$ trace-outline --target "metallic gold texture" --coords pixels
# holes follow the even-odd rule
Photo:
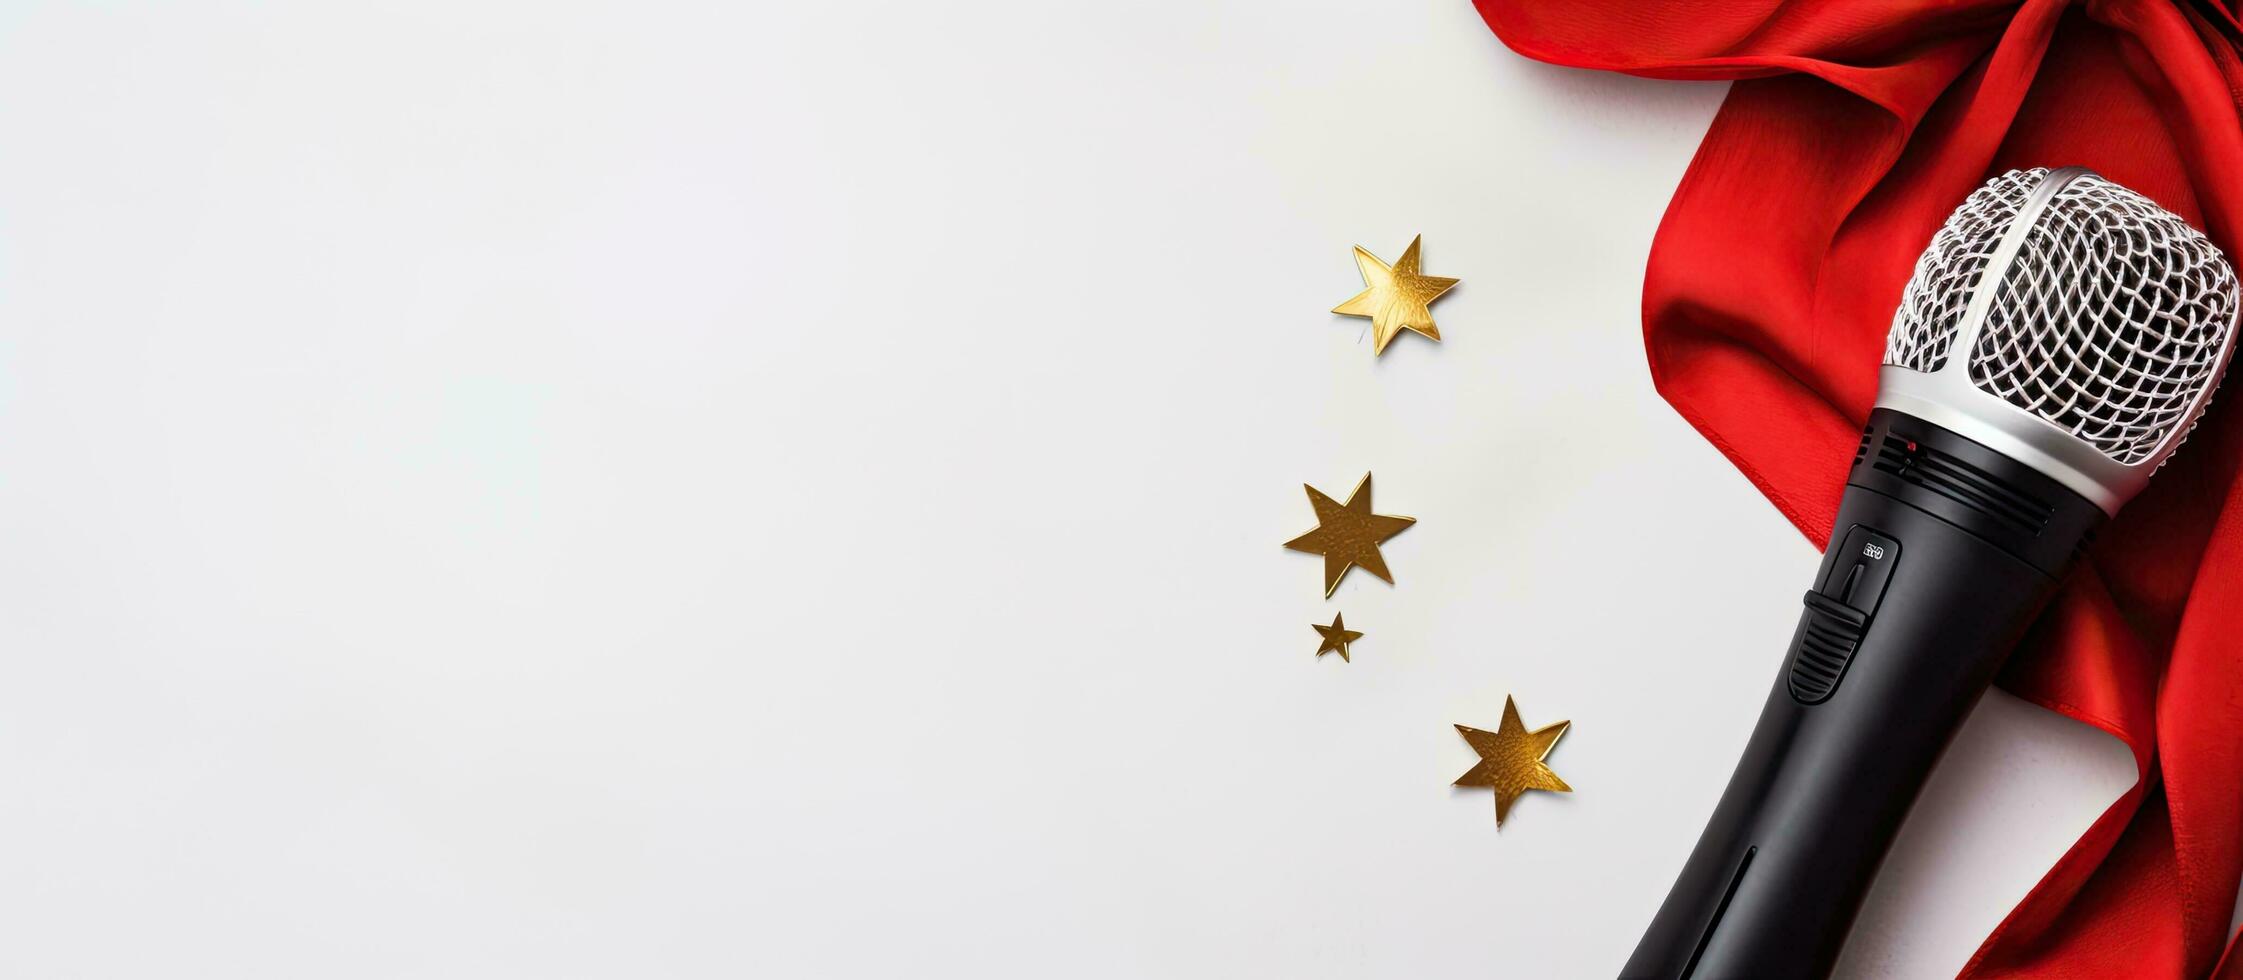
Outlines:
[[[1480,762],[1454,782],[1454,786],[1491,787],[1495,793],[1497,822],[1499,829],[1514,802],[1528,790],[1571,792],[1571,788],[1550,769],[1543,761],[1554,745],[1569,729],[1570,721],[1562,721],[1530,732],[1525,729],[1512,700],[1508,695],[1499,727],[1494,733],[1456,724],[1457,730],[1481,757]]]
[[[1350,568],[1359,566],[1390,584],[1394,581],[1379,550],[1379,544],[1414,524],[1415,518],[1372,514],[1371,509],[1371,474],[1367,472],[1344,505],[1310,486],[1303,484],[1319,522],[1318,527],[1286,543],[1285,548],[1324,556],[1325,597],[1329,597]]]
[[[1367,288],[1332,310],[1336,314],[1371,318],[1373,322],[1375,341],[1374,356],[1382,355],[1389,342],[1403,329],[1414,331],[1437,342],[1442,338],[1429,310],[1430,304],[1460,281],[1454,278],[1428,276],[1420,274],[1420,243],[1422,236],[1415,237],[1397,262],[1391,267],[1361,246],[1355,246],[1354,257]]]
[[[1346,629],[1342,615],[1336,612],[1332,624],[1328,626],[1310,624],[1323,638],[1315,654],[1318,659],[1328,652],[1337,652],[1342,658],[1343,662],[1350,662],[1349,644],[1353,641],[1361,638],[1365,633]]]

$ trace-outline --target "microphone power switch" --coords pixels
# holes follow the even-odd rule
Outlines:
[[[1826,560],[1817,592],[1867,617],[1874,614],[1899,556],[1900,545],[1896,540],[1876,530],[1858,524],[1852,526]]]
[[[1827,700],[1834,692],[1860,643],[1888,585],[1899,557],[1900,542],[1881,532],[1859,524],[1851,526],[1826,554],[1816,587],[1804,595],[1805,609],[1792,646],[1788,686],[1794,699],[1809,706]]]

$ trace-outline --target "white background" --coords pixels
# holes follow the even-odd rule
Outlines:
[[[1650,391],[1639,340],[1640,271],[1657,219],[1724,89],[1559,71],[1506,52],[1464,3],[1007,3],[9,4],[0,18],[0,688],[0,975],[53,977],[1608,976],[1619,968],[1708,814],[1779,663],[1815,551]],[[1902,838],[1845,956],[1846,975],[1947,975],[2134,774],[2115,740],[1998,694],[1974,716]],[[1316,559],[1279,546],[1313,524],[1302,483],[1341,495],[1370,470],[1378,509],[1421,521],[1386,547],[1397,587],[1356,573],[1326,602]],[[1465,280],[1435,308],[1446,343],[1405,335],[1375,361],[1364,323],[1324,312],[1359,289],[1350,245],[1391,258],[1421,232],[1427,272]],[[1488,793],[1448,788],[1475,758],[1450,725],[1493,728],[1510,693],[1531,725],[1574,721],[1549,760],[1577,793],[1529,795],[1499,833]],[[1352,663],[1312,658],[1317,623],[1340,611],[1363,632]]]

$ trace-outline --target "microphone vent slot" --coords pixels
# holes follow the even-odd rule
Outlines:
[[[2071,552],[2071,561],[2075,563],[2083,559],[2095,539],[2098,528],[2090,527],[2081,533]]]
[[[1938,494],[1973,511],[2030,534],[2038,535],[2048,524],[2054,512],[2053,505],[1984,470],[1945,452],[1907,440],[1887,431],[1877,442],[1871,468]]]

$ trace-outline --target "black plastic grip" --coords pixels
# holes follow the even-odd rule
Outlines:
[[[2037,472],[1912,416],[1881,410],[1873,416],[1834,526],[1836,530],[1757,726],[1708,825],[1662,907],[1623,970],[1624,977],[1810,977],[1829,973],[1863,896],[1929,771],[2028,623],[2053,592],[2058,576],[2103,515],[2092,504]]]
[[[1793,697],[1803,703],[1819,703],[1833,694],[1866,630],[1867,616],[1815,591],[1808,591],[1803,599],[1806,607],[1798,640],[1793,649],[1788,684]]]

